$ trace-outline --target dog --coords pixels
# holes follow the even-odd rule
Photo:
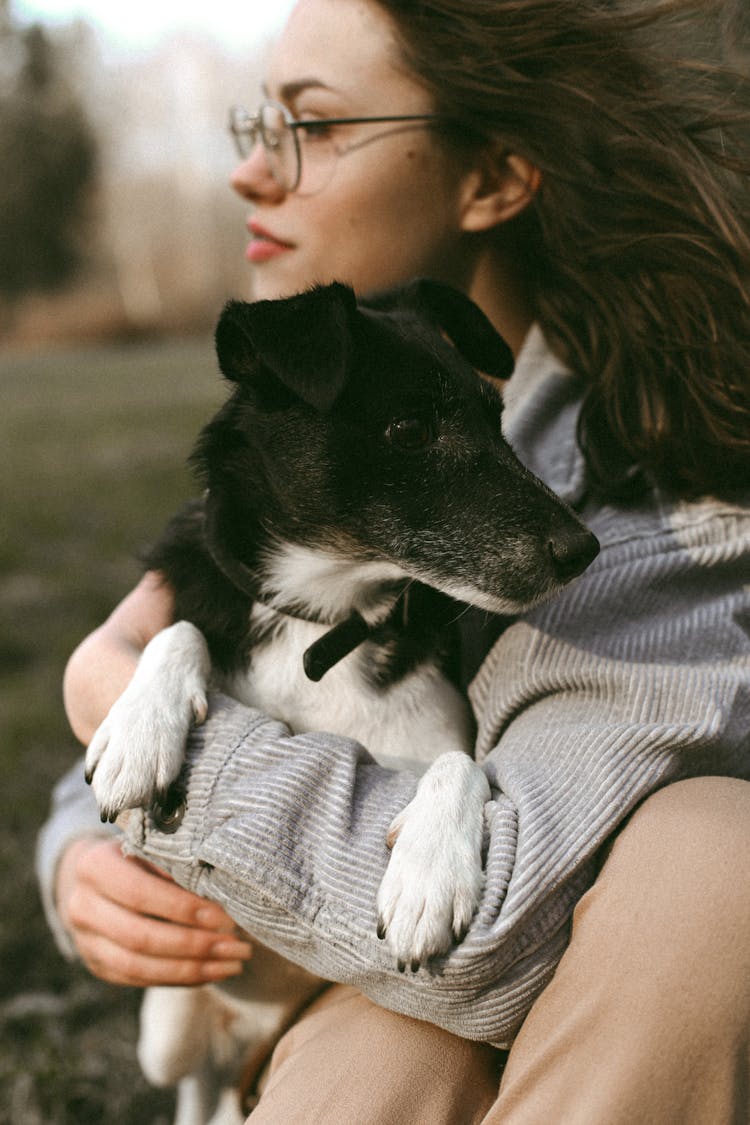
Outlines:
[[[334,282],[282,300],[227,304],[215,331],[219,367],[232,386],[228,401],[203,430],[192,458],[206,486],[204,497],[180,511],[146,561],[164,574],[175,594],[175,622],[147,645],[129,687],[111,710],[87,749],[86,770],[104,819],[115,820],[120,810],[170,801],[170,787],[181,772],[188,726],[205,718],[209,684],[287,723],[295,731],[322,730],[354,737],[383,765],[421,772],[414,800],[395,818],[383,847],[391,853],[373,912],[373,923],[403,971],[444,953],[466,932],[482,892],[483,809],[491,795],[485,775],[472,759],[474,727],[467,701],[453,681],[451,627],[466,602],[496,614],[516,615],[554,594],[589,565],[599,545],[574,512],[520,464],[500,432],[501,396],[489,379],[506,380],[514,365],[509,348],[476,306],[464,295],[435,281],[419,280],[358,303],[350,287]],[[243,1121],[233,1088],[249,1054],[260,1066],[286,1024],[321,985],[312,975],[257,945],[251,965],[236,983],[187,989],[150,989],[144,1001],[139,1057],[148,1077],[159,1085],[179,1082],[178,1115],[181,1125]]]

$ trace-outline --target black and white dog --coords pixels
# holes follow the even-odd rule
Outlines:
[[[214,685],[300,731],[329,731],[357,738],[383,765],[410,766],[423,773],[414,799],[390,827],[391,854],[372,918],[402,968],[445,952],[467,930],[482,889],[483,809],[490,795],[486,777],[472,760],[473,724],[465,699],[445,675],[451,653],[447,625],[460,611],[452,598],[501,614],[518,614],[557,591],[592,562],[599,546],[574,513],[521,465],[500,433],[500,395],[477,371],[502,379],[512,372],[513,356],[482,313],[465,296],[436,282],[420,281],[358,304],[350,289],[337,283],[279,301],[228,304],[215,336],[220,367],[234,387],[229,400],[201,434],[194,458],[208,488],[203,499],[179,513],[149,559],[175,591],[177,623],[157,635],[146,648],[131,683],[96,734],[87,753],[87,773],[105,819],[164,797],[181,770],[188,725],[205,717],[207,687]],[[236,1083],[235,1067],[252,1051],[265,1054],[286,1021],[320,982],[270,952],[257,950],[238,987],[150,990],[145,1001],[140,1054],[146,1073],[159,1084],[182,1080],[182,1122],[242,1121],[238,1106],[217,1098],[218,1086]]]

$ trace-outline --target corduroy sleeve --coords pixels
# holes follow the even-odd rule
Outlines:
[[[746,510],[709,503],[631,515],[603,510],[588,515],[604,546],[591,569],[559,597],[513,625],[500,637],[474,682],[471,695],[479,721],[478,755],[484,762],[495,795],[487,810],[486,890],[467,937],[446,957],[414,974],[398,972],[376,932],[376,891],[388,860],[384,837],[391,819],[411,798],[417,781],[410,775],[381,769],[357,743],[323,735],[291,735],[282,725],[217,696],[207,723],[189,739],[186,809],[177,830],[166,834],[144,813],[130,818],[129,848],[166,869],[182,884],[221,903],[250,934],[327,979],[351,983],[386,1007],[438,1024],[464,1037],[507,1045],[565,949],[574,905],[596,877],[597,852],[637,804],[657,788],[683,777],[710,773],[750,778],[750,519]]]

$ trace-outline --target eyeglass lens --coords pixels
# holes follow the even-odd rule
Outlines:
[[[283,107],[272,103],[263,103],[255,116],[240,107],[235,107],[230,114],[230,128],[240,159],[248,158],[259,139],[263,145],[266,161],[275,180],[287,191],[294,190],[299,180],[300,166],[298,141],[294,129],[289,126]]]
[[[295,130],[290,127],[282,107],[271,103],[265,103],[261,108],[259,114],[259,129],[270,171],[279,184],[287,191],[293,191],[298,183],[300,175],[300,158],[298,140]]]

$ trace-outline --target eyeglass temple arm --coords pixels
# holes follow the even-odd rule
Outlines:
[[[323,125],[332,125],[397,122],[402,121],[417,121],[438,120],[438,114],[414,114],[410,115],[391,115],[367,117],[353,117],[319,118],[304,121],[288,118],[286,123],[289,128],[301,129]],[[229,120],[230,132],[247,134],[257,131],[261,124],[261,112],[251,114],[243,109],[231,109]]]
[[[323,125],[333,125],[379,123],[438,120],[440,115],[432,114],[415,114],[413,115],[394,115],[367,117],[337,118],[319,118],[303,121],[291,119],[287,122],[288,126],[295,129],[313,128]]]

